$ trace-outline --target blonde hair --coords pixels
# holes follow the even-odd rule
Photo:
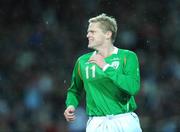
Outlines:
[[[111,37],[112,42],[114,42],[116,38],[117,32],[117,23],[115,19],[115,18],[108,16],[104,13],[101,14],[95,17],[91,18],[90,18],[88,22],[91,23],[95,23],[99,22],[100,24],[101,29],[105,32],[110,31],[112,32],[112,39]]]

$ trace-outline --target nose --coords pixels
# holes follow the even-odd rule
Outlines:
[[[91,32],[87,32],[87,36],[86,34],[87,38],[88,38],[92,36],[92,33]]]

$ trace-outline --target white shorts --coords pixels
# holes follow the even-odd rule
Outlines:
[[[87,124],[86,131],[87,132],[142,132],[140,125],[138,116],[133,112],[128,113],[115,115],[101,116],[89,117]]]

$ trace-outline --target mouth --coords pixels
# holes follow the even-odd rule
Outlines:
[[[95,40],[92,39],[88,39],[89,43],[91,43]]]
[[[92,40],[87,40],[90,42],[88,43],[92,42]]]
[[[89,37],[88,39],[89,41],[93,41],[93,38]]]

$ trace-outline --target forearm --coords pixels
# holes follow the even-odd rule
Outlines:
[[[79,67],[78,62],[77,62],[74,68],[71,82],[71,85],[68,89],[67,93],[66,106],[68,107],[70,105],[74,105],[72,106],[77,107],[82,97],[82,94],[84,90],[83,87],[83,83],[81,79],[79,71],[78,72]]]
[[[81,96],[79,95],[77,95],[77,93],[70,91],[68,91],[66,102],[66,107],[67,107],[71,105],[72,105],[76,108],[78,105],[81,98]]]

